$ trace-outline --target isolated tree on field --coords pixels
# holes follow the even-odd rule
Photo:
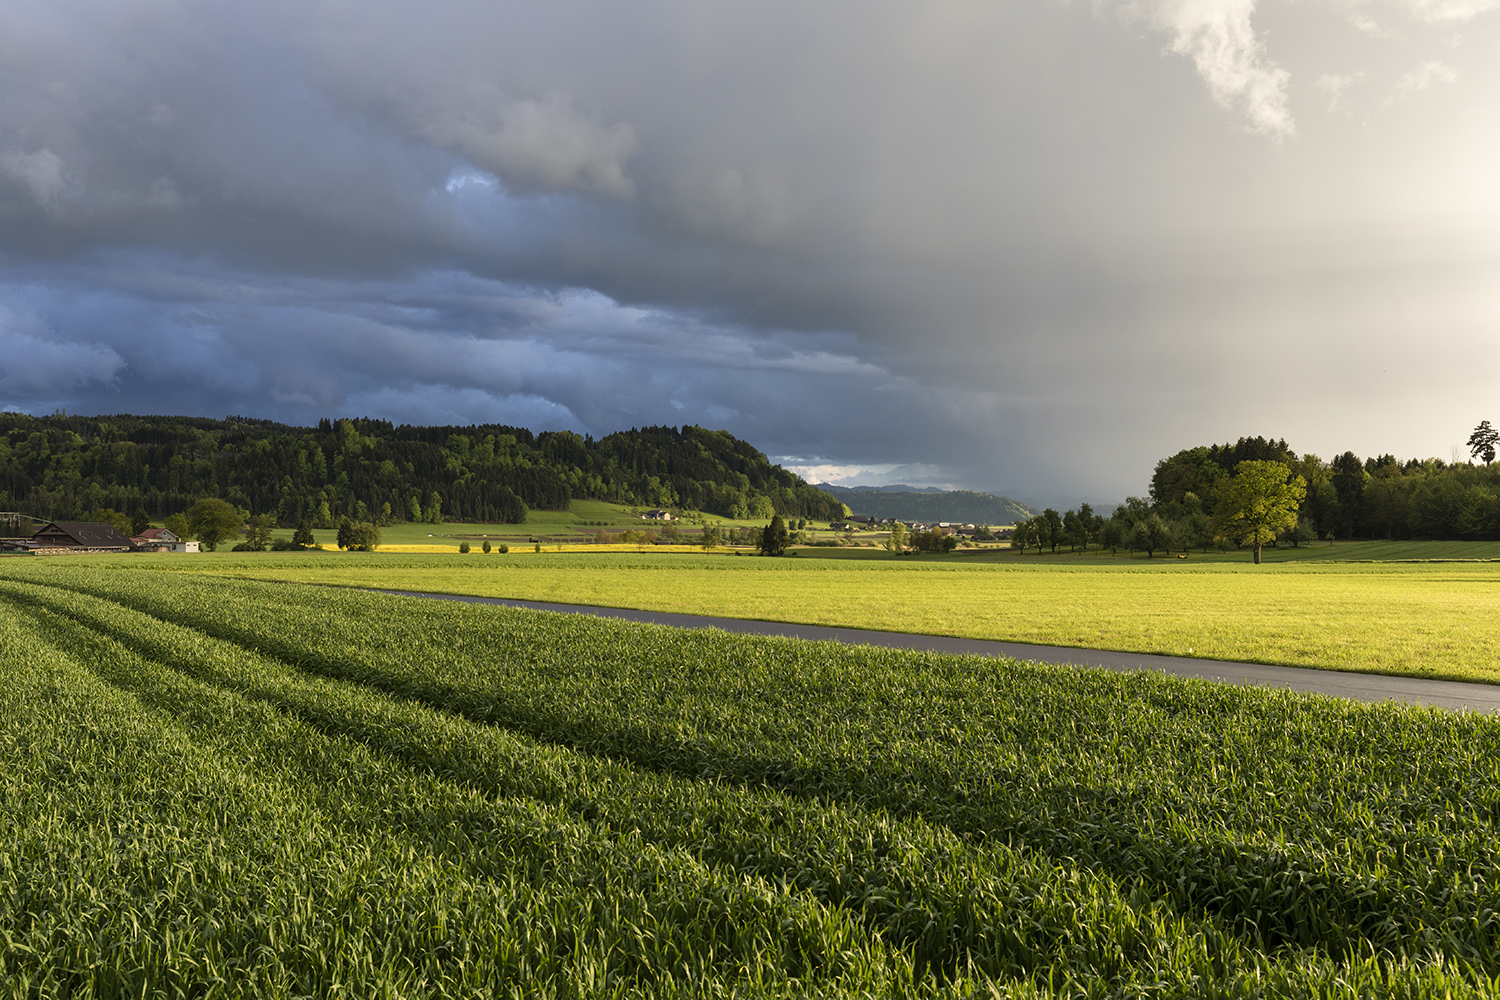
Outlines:
[[[342,517],[337,528],[336,541],[337,547],[341,549],[349,549],[353,543],[353,535],[354,523],[347,517]]]
[[[1495,460],[1497,443],[1500,443],[1500,432],[1492,428],[1488,420],[1484,420],[1474,430],[1467,442],[1473,458],[1481,458],[1487,464]]]
[[[187,517],[191,532],[210,552],[215,551],[220,542],[239,536],[247,514],[225,501],[214,498],[206,498],[196,502],[188,512]]]
[[[305,519],[300,522],[295,531],[292,538],[293,543],[301,546],[310,547],[316,544],[310,523]]]
[[[700,544],[705,551],[718,546],[721,542],[722,533],[720,524],[716,523],[712,525],[705,524],[700,536]]]
[[[907,536],[906,526],[898,520],[892,522],[890,535],[885,544],[887,550],[893,552],[902,552],[906,546]]]
[[[1014,527],[1011,539],[1011,548],[1020,550],[1024,556],[1025,549],[1031,544],[1031,524],[1028,520],[1019,522]]]
[[[780,514],[772,515],[770,523],[763,530],[760,543],[760,552],[765,555],[779,556],[784,554],[790,541],[788,530]]]
[[[1239,463],[1233,476],[1218,483],[1214,517],[1221,535],[1252,547],[1254,564],[1260,564],[1263,546],[1274,541],[1280,533],[1295,528],[1301,503],[1306,493],[1306,481],[1299,475],[1291,475],[1288,467],[1281,462],[1248,460]]]
[[[348,548],[352,551],[374,551],[380,542],[381,532],[378,526],[371,522],[351,524]]]

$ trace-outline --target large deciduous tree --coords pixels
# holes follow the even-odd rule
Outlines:
[[[1273,541],[1280,533],[1296,527],[1300,505],[1306,493],[1306,481],[1299,475],[1293,475],[1283,462],[1246,460],[1239,463],[1233,476],[1218,483],[1214,516],[1220,533],[1240,544],[1252,546],[1254,563],[1260,564],[1263,545]]]
[[[354,525],[351,530],[349,550],[354,551],[373,552],[380,543],[381,535],[380,528],[372,522],[362,522]]]
[[[225,501],[215,498],[205,498],[195,503],[188,512],[187,517],[191,532],[209,551],[215,551],[220,542],[239,536],[247,516],[246,512],[237,508]]]

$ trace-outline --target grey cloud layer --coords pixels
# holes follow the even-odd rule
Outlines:
[[[770,451],[814,463],[906,465],[963,486],[1135,492],[1151,459],[1204,437],[1273,432],[1314,448],[1446,450],[1453,422],[1475,422],[1450,391],[1430,393],[1420,420],[1390,421],[1371,399],[1382,375],[1365,362],[1422,347],[1404,373],[1467,382],[1442,364],[1461,348],[1495,360],[1490,330],[1500,269],[1495,1],[1464,0],[1258,5],[1248,0],[1171,0],[1118,4],[500,4],[156,3],[14,5],[0,21],[0,407],[257,413],[295,421],[361,411],[400,420],[503,420],[603,433],[629,424],[695,422],[728,427]],[[1316,401],[1269,375],[1338,364]]]

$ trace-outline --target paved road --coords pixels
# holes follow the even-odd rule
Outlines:
[[[1098,667],[1115,670],[1151,669],[1174,675],[1305,691],[1370,702],[1393,701],[1455,709],[1469,709],[1488,713],[1500,710],[1500,685],[1493,685],[1137,653],[1107,651],[846,628],[505,599],[403,591],[381,591],[404,596],[582,614],[688,628],[716,628],[743,634],[790,637],[940,652],[1011,657],[1024,660]]]

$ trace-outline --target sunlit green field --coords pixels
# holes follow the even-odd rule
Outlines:
[[[110,557],[109,563],[125,572],[185,571],[291,581],[516,598],[1110,649],[1461,679],[1500,680],[1500,562],[1339,563],[1308,560],[1252,566],[1243,561],[966,557],[902,558],[765,558],[677,551],[630,555],[514,551],[507,555],[402,555],[325,553]],[[0,576],[47,574],[46,559],[0,563]]]
[[[602,530],[616,532],[628,529],[661,529],[663,523],[643,520],[639,513],[647,508],[592,500],[573,500],[567,511],[531,510],[522,524],[444,522],[440,524],[404,523],[386,526],[381,529],[383,545],[405,545],[431,543],[456,545],[462,538],[503,537],[510,539],[529,536],[561,540],[582,540]],[[676,522],[697,531],[698,519],[726,528],[763,527],[767,522],[763,519],[736,520],[696,511],[683,511],[683,520]],[[332,545],[337,531],[329,529],[313,529],[318,543]],[[292,538],[293,528],[283,528],[273,531],[273,537]],[[826,531],[828,522],[819,522],[817,528]]]
[[[0,997],[850,997],[1013,998],[1490,997],[1500,986],[1500,719],[1164,677],[746,636],[182,573],[150,573],[99,560],[62,557],[0,564]],[[766,559],[761,569],[719,573],[746,586],[800,578]],[[922,585],[942,578],[921,569],[863,576]],[[232,559],[180,560],[230,570]]]

